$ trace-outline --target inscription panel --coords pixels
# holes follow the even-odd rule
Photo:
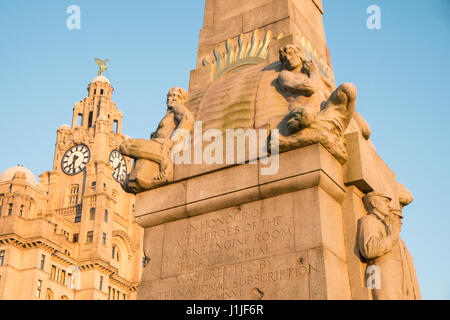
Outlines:
[[[309,263],[306,252],[299,252],[250,261],[241,263],[189,273],[156,281],[149,293],[150,299],[161,300],[249,300],[302,299],[306,300],[310,298],[310,275],[320,272],[320,266]]]
[[[244,205],[238,208],[231,208],[176,222],[166,225],[164,244],[162,268],[162,278],[171,277],[181,274],[219,267],[259,259],[263,259],[275,255],[294,251],[293,208],[292,195],[284,195],[279,197],[273,198]]]
[[[161,237],[162,248],[156,247],[157,243],[149,240],[150,254],[163,255],[161,260],[155,258],[144,271],[149,277],[143,276],[147,281],[141,290],[145,291],[145,297],[158,300],[240,300],[313,299],[323,287],[324,264],[321,258],[312,252],[312,248],[295,249],[295,237],[298,230],[294,230],[294,193],[289,193],[272,198],[251,203],[238,207],[217,211],[183,220],[165,224],[163,234],[158,232],[157,238]],[[295,210],[300,210],[298,204],[296,199]]]

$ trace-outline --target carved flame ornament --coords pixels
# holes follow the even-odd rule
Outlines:
[[[305,52],[307,56],[306,55],[307,60],[315,61],[313,62],[319,67],[321,74],[325,76],[328,79],[332,78],[331,77],[331,70],[327,63],[322,58],[315,47],[313,47],[309,39],[308,39],[303,35],[301,34],[297,36],[297,39],[303,47]]]
[[[219,53],[217,48],[213,50],[215,61],[212,62],[207,59],[203,59],[203,65],[211,64],[213,67],[214,79],[218,79],[225,74],[230,73],[244,66],[255,65],[268,61],[268,50],[270,42],[272,39],[272,31],[267,32],[263,41],[258,40],[258,28],[253,33],[250,43],[245,41],[245,35],[241,34],[238,39],[238,44],[235,48],[231,45],[230,38],[225,42],[226,52],[223,54]],[[283,37],[281,34],[279,38]]]

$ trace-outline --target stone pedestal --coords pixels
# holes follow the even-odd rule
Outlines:
[[[182,180],[170,185],[138,195],[136,210],[136,221],[145,228],[144,245],[147,257],[151,259],[144,271],[139,291],[138,299],[351,299],[352,295],[349,277],[343,220],[342,207],[345,197],[344,171],[341,165],[320,144],[280,154],[280,171],[274,176],[260,176],[259,163],[227,167],[202,174]]]
[[[246,145],[245,153],[246,165],[175,165],[169,185],[139,194],[136,203],[136,221],[145,228],[144,250],[149,262],[144,271],[138,294],[139,299],[173,299],[178,300],[231,299],[235,300],[266,299],[372,299],[372,291],[367,288],[366,272],[368,268],[358,243],[365,249],[372,241],[392,237],[383,234],[389,216],[390,226],[399,233],[401,210],[413,200],[404,186],[402,195],[394,173],[377,154],[370,140],[371,130],[366,121],[356,112],[356,87],[348,82],[336,88],[322,22],[323,4],[318,0],[207,0],[205,8],[205,23],[200,35],[197,69],[191,72],[189,96],[184,105],[196,122],[190,130],[195,138],[210,130],[214,132],[256,130],[260,136],[255,141],[266,143],[265,133],[278,129],[282,138],[279,159],[279,171],[271,176],[263,175],[264,154],[255,155]],[[413,269],[412,259],[402,241],[389,239],[403,256],[390,259],[396,261],[401,258],[403,267],[393,272],[385,267],[382,276],[385,283],[394,282],[400,287],[404,278],[410,277],[402,283],[414,283],[416,298],[420,296],[415,272],[405,272]],[[367,239],[359,235],[360,224],[369,213],[375,221],[366,228]],[[212,148],[198,143],[194,151],[208,149],[208,156],[224,147],[220,143]],[[363,199],[377,196],[379,201],[371,201],[369,210],[363,206]],[[372,264],[385,254],[364,255]],[[394,298],[411,297],[402,293]],[[177,116],[186,118],[182,111]],[[245,143],[245,133],[240,136]],[[388,207],[386,199],[392,200]]]

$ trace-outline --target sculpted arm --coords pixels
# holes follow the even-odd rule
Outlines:
[[[317,89],[315,85],[313,80],[309,79],[305,79],[305,74],[288,71],[285,70],[280,73],[279,80],[281,86],[285,89],[291,91],[295,93],[301,93],[310,96],[315,93]]]
[[[165,116],[161,121],[157,129],[154,133],[151,134],[151,139],[162,138],[170,138],[171,133],[172,133],[175,128],[175,117],[173,113],[174,112],[168,111]]]
[[[193,115],[187,107],[183,105],[179,105],[174,107],[173,108],[175,113],[175,117],[179,120],[179,122],[176,129],[191,131],[194,126],[194,117]]]
[[[377,230],[376,226],[373,225],[370,220],[364,219],[359,222],[358,239],[358,243],[361,254],[368,260],[374,259],[382,256],[390,252],[398,239],[388,228],[388,236],[382,237]]]

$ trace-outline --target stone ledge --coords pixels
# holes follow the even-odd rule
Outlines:
[[[136,209],[136,220],[142,227],[150,227],[191,217],[217,210],[223,209],[277,196],[283,194],[315,187],[319,187],[339,203],[342,203],[345,197],[342,166],[328,153],[322,145],[314,145],[280,154],[279,162],[280,168],[277,174],[270,176],[262,176],[260,172],[262,163],[239,165],[204,174],[153,190],[142,193],[137,196]]]
[[[364,140],[360,133],[354,132],[345,135],[346,143],[349,156],[349,160],[344,166],[344,180],[345,186],[354,186],[365,194],[375,190],[376,191],[382,190],[393,199],[392,206],[396,209],[399,205],[397,183],[395,174],[377,153],[368,141]]]

